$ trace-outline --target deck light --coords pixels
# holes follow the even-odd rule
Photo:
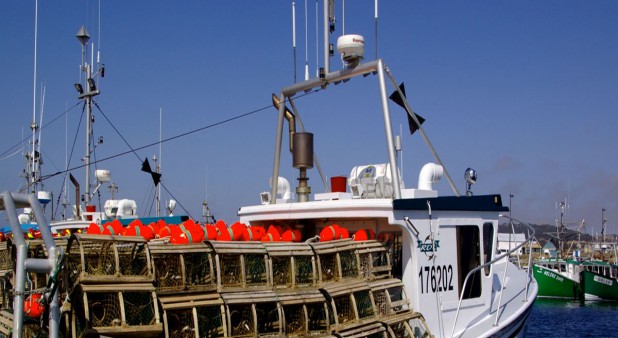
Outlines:
[[[74,86],[78,93],[81,95],[84,93],[82,85],[79,83],[75,83]]]
[[[89,89],[91,92],[96,91],[96,85],[93,79],[92,78],[88,78],[87,80],[89,87]]]

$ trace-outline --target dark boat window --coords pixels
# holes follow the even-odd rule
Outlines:
[[[483,226],[483,245],[484,259],[485,257],[484,263],[491,261],[493,257],[493,245],[494,229],[492,223],[485,223]],[[485,275],[489,277],[491,266],[487,266],[483,269],[485,270]]]
[[[480,251],[480,232],[478,226],[457,226],[457,249],[459,254],[458,265],[459,277],[458,275],[459,288],[462,293],[462,298],[465,299],[480,297],[481,293],[481,273],[479,269],[469,277],[464,290],[464,282],[467,275],[470,271],[479,266],[481,262]]]

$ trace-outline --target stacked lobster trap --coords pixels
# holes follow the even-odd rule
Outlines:
[[[321,337],[410,337],[426,335],[428,331],[422,316],[412,311],[402,282],[392,276],[390,257],[382,243],[374,240],[363,241],[341,240],[324,242],[284,243],[209,241],[180,245],[158,240],[148,242],[139,237],[74,234],[68,239],[57,239],[57,245],[66,248],[59,290],[62,309],[61,331],[68,337],[83,337],[90,331],[113,337]],[[0,271],[9,289],[14,267],[14,249],[11,242],[0,242]],[[29,240],[29,257],[46,257],[47,253],[41,241]],[[0,316],[0,334],[10,332],[11,311],[1,311]],[[32,276],[28,280],[32,289],[45,288],[50,276]],[[2,307],[10,310],[11,297],[5,297]],[[33,326],[25,325],[24,330],[39,335]]]
[[[154,280],[151,258],[147,243],[142,237],[119,237],[99,235],[73,234],[69,241],[66,254],[64,291],[69,302],[63,308],[67,310],[64,314],[65,324],[72,337],[79,337],[89,330],[95,330],[100,334],[108,336],[126,336],[131,335],[139,337],[158,336],[162,333],[163,327],[160,318],[156,292],[153,284]]]

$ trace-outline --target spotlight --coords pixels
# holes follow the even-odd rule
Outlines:
[[[94,80],[92,78],[88,78],[87,80],[89,87],[89,89],[91,92],[96,91],[96,86]]]
[[[81,95],[83,94],[83,88],[81,84],[79,83],[75,83],[74,86],[78,93]]]

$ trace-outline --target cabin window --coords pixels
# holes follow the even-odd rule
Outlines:
[[[479,269],[469,277],[464,290],[464,282],[469,272],[480,266],[481,261],[480,242],[480,232],[478,226],[457,226],[457,249],[459,254],[458,265],[459,277],[458,275],[459,290],[462,290],[462,298],[465,299],[480,297],[481,293],[481,274]]]
[[[484,263],[491,261],[493,257],[493,245],[494,229],[492,223],[485,223],[483,226],[483,245],[484,259],[485,257]],[[488,265],[484,268],[486,276],[489,276],[491,266]]]

